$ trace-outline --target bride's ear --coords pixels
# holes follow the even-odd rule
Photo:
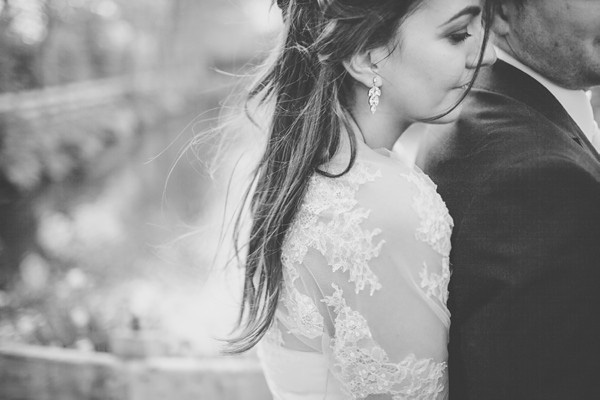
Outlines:
[[[358,82],[368,88],[372,86],[374,77],[378,74],[378,66],[373,62],[374,50],[357,53],[347,60],[342,63],[347,72]]]

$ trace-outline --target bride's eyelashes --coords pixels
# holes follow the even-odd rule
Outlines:
[[[459,25],[454,26],[451,31],[447,31],[447,37],[451,43],[456,44],[460,44],[464,42],[469,38],[473,36],[473,32],[474,33],[478,32],[479,27],[483,28],[481,17],[475,17],[468,21],[464,21]]]
[[[448,37],[451,42],[455,44],[459,44],[465,41],[470,37],[472,37],[472,36],[469,32],[465,31],[463,32],[459,32],[450,34]]]

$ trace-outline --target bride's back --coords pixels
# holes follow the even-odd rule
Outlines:
[[[388,151],[375,152],[363,146],[359,150],[355,164],[346,175],[336,178],[313,174],[304,200],[283,244],[284,285],[274,324],[260,347],[260,354],[271,389],[282,398],[341,398],[349,394],[357,398],[386,393],[412,398],[444,398],[446,384],[446,349],[449,315],[445,305],[449,275],[448,256],[452,222],[432,183],[418,170],[406,164]],[[327,169],[333,171],[343,165],[334,161]]]

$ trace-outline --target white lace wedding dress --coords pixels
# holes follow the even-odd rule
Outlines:
[[[313,176],[304,202],[286,238],[283,248],[284,285],[274,324],[259,346],[259,353],[270,388],[276,400],[359,399],[367,398],[431,400],[447,399],[447,341],[450,316],[446,305],[452,220],[432,181],[419,170],[388,151],[375,151],[361,146],[355,166],[341,178],[329,178],[319,175]],[[338,172],[343,165],[332,163],[328,170]]]

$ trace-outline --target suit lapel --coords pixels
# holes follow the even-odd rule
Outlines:
[[[591,143],[586,135],[579,129],[579,134],[581,142],[583,142],[582,147],[586,147],[598,162],[600,162],[600,155],[593,145]]]
[[[483,68],[477,82],[476,87],[482,89],[499,93],[513,98],[525,104],[539,112],[556,125],[560,127],[562,131],[578,144],[597,161],[600,162],[600,156],[586,136],[560,103],[544,86],[525,73],[499,59],[491,68]]]

